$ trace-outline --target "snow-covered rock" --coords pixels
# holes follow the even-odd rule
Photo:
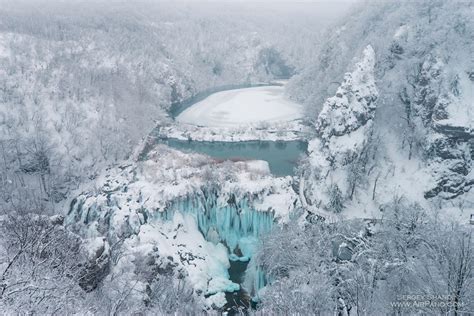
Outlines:
[[[433,176],[435,182],[426,190],[425,197],[430,198],[437,196],[447,199],[452,199],[469,191],[474,184],[474,179],[472,159],[474,136],[474,84],[469,77],[469,72],[461,67],[453,67],[439,58],[429,57],[421,66],[416,75],[413,85],[413,101],[409,105],[415,114],[421,118],[421,122],[414,127],[422,135],[424,155],[427,160],[427,168]]]
[[[472,38],[474,30],[472,3],[459,1],[455,4],[441,1],[406,1],[401,3],[385,2],[371,7],[361,5],[362,10],[355,10],[351,16],[340,21],[339,32],[329,31],[318,55],[318,63],[292,79],[287,85],[287,89],[292,98],[306,105],[316,113],[323,112],[324,99],[335,94],[351,60],[362,52],[369,42],[374,49],[376,57],[374,75],[378,92],[376,115],[371,121],[372,138],[367,167],[358,177],[360,181],[351,200],[344,201],[345,211],[339,217],[383,217],[386,203],[402,198],[428,209],[443,211],[459,205],[458,217],[464,222],[469,220],[463,209],[470,209],[474,206],[473,189],[473,160],[474,154],[472,100],[474,69],[472,54],[474,48]],[[305,188],[309,208],[312,203],[311,195],[318,196],[317,202],[326,196],[320,186],[322,174],[308,177],[299,183]],[[342,144],[362,144],[355,138],[364,139],[361,134],[346,136],[331,147],[342,149]],[[338,201],[345,190],[339,186],[332,188],[333,204],[341,206]],[[317,151],[321,145],[325,146],[325,140],[319,139],[310,143],[310,150]],[[337,133],[348,127],[343,123],[330,132]],[[332,162],[321,158],[318,164],[330,166]],[[331,172],[334,182],[338,182],[337,169]],[[309,166],[300,167],[301,173]]]
[[[325,102],[322,110],[317,119],[316,126],[318,136],[309,142],[309,166],[307,176],[313,185],[305,188],[304,195],[310,203],[326,210],[336,207],[331,200],[331,195],[338,194],[341,201],[353,196],[357,168],[363,168],[367,145],[370,140],[378,93],[375,84],[374,74],[375,56],[372,46],[368,46],[364,51],[362,59],[356,64],[354,71],[345,75],[344,80],[334,96],[330,98]]]

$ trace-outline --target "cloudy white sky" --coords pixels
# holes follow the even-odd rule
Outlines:
[[[40,12],[58,9],[74,12],[86,9],[93,10],[98,13],[113,10],[124,9],[136,13],[147,14],[153,12],[152,8],[161,10],[174,9],[181,7],[186,7],[192,11],[196,10],[211,15],[218,15],[224,12],[239,12],[245,15],[247,12],[253,15],[272,16],[293,17],[298,20],[303,18],[309,22],[314,21],[328,21],[344,15],[347,11],[354,3],[363,0],[0,0],[0,6],[2,9],[21,10],[28,12]]]

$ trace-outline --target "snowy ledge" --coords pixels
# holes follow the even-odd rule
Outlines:
[[[309,126],[303,124],[303,120],[292,120],[294,121],[268,123],[264,122],[247,124],[236,127],[214,127],[191,125],[193,124],[178,123],[161,127],[158,132],[158,138],[172,138],[180,140],[207,141],[223,141],[227,142],[248,141],[286,141],[303,140],[307,139],[310,132]]]
[[[257,211],[267,211],[271,208],[279,218],[286,218],[296,197],[291,186],[292,180],[291,176],[283,177],[273,177],[270,173],[268,163],[260,160],[254,160],[233,162],[229,161],[220,161],[204,155],[195,153],[185,153],[160,144],[155,147],[146,160],[115,168],[110,168],[96,180],[95,189],[81,194],[78,198],[84,200],[83,208],[87,208],[94,204],[104,204],[113,205],[115,216],[121,214],[125,217],[135,213],[134,210],[145,208],[151,213],[162,212],[169,206],[170,202],[194,194],[201,192],[203,187],[218,186],[224,205],[229,195],[235,195],[238,199],[246,197],[255,197],[253,205]]]

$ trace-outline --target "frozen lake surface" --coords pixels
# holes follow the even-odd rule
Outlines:
[[[248,88],[228,90],[215,93],[189,107],[175,118],[179,123],[183,123],[209,127],[235,127],[262,122],[269,123],[292,121],[303,117],[303,106],[285,98],[283,86],[264,86]]]

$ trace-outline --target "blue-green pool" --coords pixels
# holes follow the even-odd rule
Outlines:
[[[307,150],[307,143],[303,141],[255,141],[233,142],[216,142],[194,141],[188,141],[173,139],[160,140],[171,147],[184,151],[191,151],[205,154],[217,159],[228,160],[251,160],[255,159],[268,161],[272,175],[279,176],[293,175],[298,161]]]

